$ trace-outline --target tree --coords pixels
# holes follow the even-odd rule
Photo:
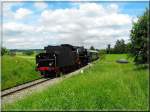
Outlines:
[[[107,50],[107,54],[110,54],[111,45],[109,43],[107,46],[106,52]]]
[[[124,40],[122,38],[121,40],[117,40],[114,47],[114,52],[117,53],[125,53],[126,49],[125,51],[126,47],[126,45]]]
[[[1,49],[1,53],[2,57],[3,55],[8,53],[9,51],[4,47],[2,47]]]
[[[126,53],[130,53],[131,47],[131,42],[128,42],[126,45],[125,53],[126,51]]]
[[[92,46],[91,45],[90,50],[95,50],[94,46]]]
[[[149,41],[148,34],[149,18],[149,11],[147,8],[146,10],[142,16],[138,17],[138,21],[133,23],[133,24],[130,36],[131,42],[131,48],[130,53],[134,58],[134,62],[137,64],[144,64],[148,63],[148,59],[149,55],[148,50],[148,45]]]

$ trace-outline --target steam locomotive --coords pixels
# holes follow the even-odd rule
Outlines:
[[[61,73],[61,72],[64,73],[73,71],[82,67],[93,61],[98,59],[99,58],[98,53],[96,50],[88,50],[83,47],[68,45],[70,44],[64,44],[57,46],[53,46],[47,45],[49,46],[44,47],[44,53],[40,53],[36,55],[36,70],[40,72],[42,76],[47,77],[55,76]]]

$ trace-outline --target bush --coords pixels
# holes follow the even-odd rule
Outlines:
[[[101,60],[104,60],[106,55],[106,51],[107,50],[103,49],[99,51],[99,55]]]
[[[5,47],[2,47],[1,50],[1,56],[5,55],[3,54],[8,54],[9,53],[9,49],[8,51]]]
[[[16,56],[16,52],[10,52],[9,55],[12,56]]]
[[[34,54],[34,51],[30,50],[26,51],[25,51],[22,53],[26,55],[30,55]]]

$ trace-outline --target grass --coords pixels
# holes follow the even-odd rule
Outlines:
[[[2,72],[1,79],[2,77],[1,84],[1,88],[2,90],[13,87],[14,86],[22,84],[26,82],[34,80],[40,78],[39,72],[38,74],[35,70],[35,61],[34,57],[30,56],[20,56],[22,55],[12,56],[4,55],[4,57],[3,55],[1,59],[2,61]]]
[[[5,110],[11,110],[15,109],[24,110],[28,109],[29,110],[35,109],[46,110],[91,110],[89,109],[96,110],[110,110],[115,109],[124,110],[128,109],[147,110],[148,108],[148,70],[146,69],[136,69],[135,65],[133,64],[131,60],[130,59],[130,63],[126,64],[122,64],[116,63],[116,59],[125,58],[127,58],[125,54],[121,55],[110,55],[106,56],[106,59],[102,61],[98,61],[90,68],[86,70],[85,70],[83,74],[79,74],[75,76],[69,78],[44,90],[44,91],[38,93],[34,93],[31,95],[26,97],[22,100],[17,101],[12,104],[8,104],[2,105],[2,109]]]

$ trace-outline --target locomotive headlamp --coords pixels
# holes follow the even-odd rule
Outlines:
[[[53,65],[51,64],[53,63],[49,63],[49,66]]]

